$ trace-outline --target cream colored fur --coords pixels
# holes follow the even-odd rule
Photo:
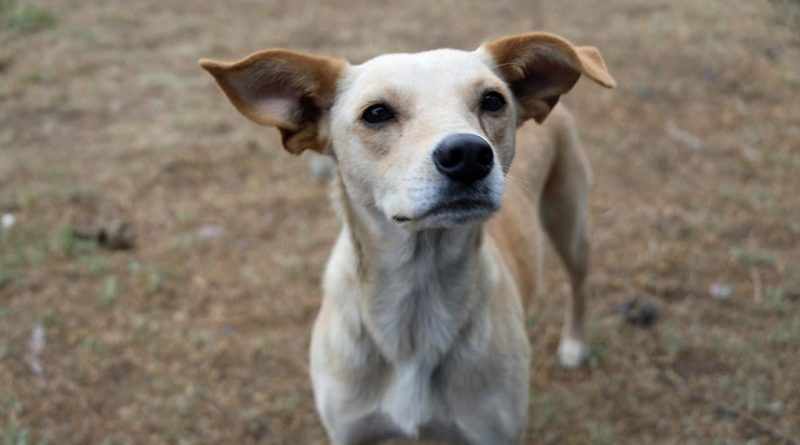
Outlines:
[[[595,48],[574,46],[552,35],[540,33],[501,39],[474,51],[443,50],[381,56],[356,66],[330,59],[266,51],[234,64],[202,61],[241,112],[254,120],[281,128],[287,149],[295,153],[307,147],[331,155],[336,161],[335,197],[344,224],[325,271],[321,308],[312,332],[310,360],[316,407],[334,445],[376,444],[390,438],[431,439],[456,444],[520,444],[523,440],[528,412],[530,351],[525,329],[525,307],[537,287],[541,264],[541,227],[551,238],[569,273],[572,292],[568,301],[559,357],[565,367],[579,366],[586,358],[587,346],[583,330],[585,276],[588,268],[587,205],[590,176],[569,112],[554,103],[584,74],[609,87],[614,84]],[[478,209],[430,211],[447,202],[448,180],[433,165],[431,154],[444,138],[455,133],[478,135],[490,143],[496,161],[487,177],[468,194],[483,204]],[[360,118],[366,106],[385,102],[398,112],[395,120],[380,127],[366,125]],[[509,100],[503,113],[484,114],[477,106],[484,91],[496,91]],[[528,117],[544,123],[522,129],[518,148],[516,130]]]

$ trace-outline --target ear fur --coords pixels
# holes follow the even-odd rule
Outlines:
[[[281,49],[271,49],[258,52],[236,62],[227,63],[202,58],[198,64],[212,75],[231,102],[242,114],[259,124],[278,128],[281,132],[284,148],[292,154],[298,154],[308,148],[323,153],[327,147],[327,130],[324,120],[335,98],[337,81],[348,63],[342,59],[314,56]]]
[[[555,106],[561,95],[569,91],[583,74],[605,87],[612,88],[616,86],[616,82],[609,72],[598,50],[594,47],[584,46],[576,47],[566,40],[553,34],[542,32],[534,32],[504,37],[485,44],[479,49],[484,51],[490,56],[502,78],[509,84],[522,108],[523,119],[532,118],[541,123]]]

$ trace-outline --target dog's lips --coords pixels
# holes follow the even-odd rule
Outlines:
[[[473,198],[458,198],[437,203],[418,215],[411,217],[400,215],[393,216],[394,221],[401,223],[422,221],[428,219],[436,219],[451,220],[455,223],[467,222],[485,217],[491,214],[499,209],[499,205],[487,199]]]
[[[431,216],[442,214],[457,214],[483,212],[493,210],[491,204],[485,200],[470,198],[463,198],[437,204],[425,212],[419,217],[416,219],[422,219]]]

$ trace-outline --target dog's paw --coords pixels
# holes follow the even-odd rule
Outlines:
[[[589,348],[585,341],[574,338],[566,337],[561,339],[557,352],[559,361],[562,367],[569,369],[574,369],[580,367],[585,364],[588,358]]]

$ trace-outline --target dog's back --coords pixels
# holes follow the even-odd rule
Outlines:
[[[503,208],[488,224],[489,231],[513,274],[526,307],[541,285],[537,280],[541,275],[543,247],[540,219],[540,204],[547,185],[562,181],[574,181],[573,175],[588,176],[588,163],[581,162],[577,165],[564,166],[556,162],[560,152],[574,152],[578,151],[576,132],[570,112],[562,105],[555,108],[544,124],[528,124],[518,130],[515,160],[508,174]],[[573,169],[565,172],[565,168]]]

